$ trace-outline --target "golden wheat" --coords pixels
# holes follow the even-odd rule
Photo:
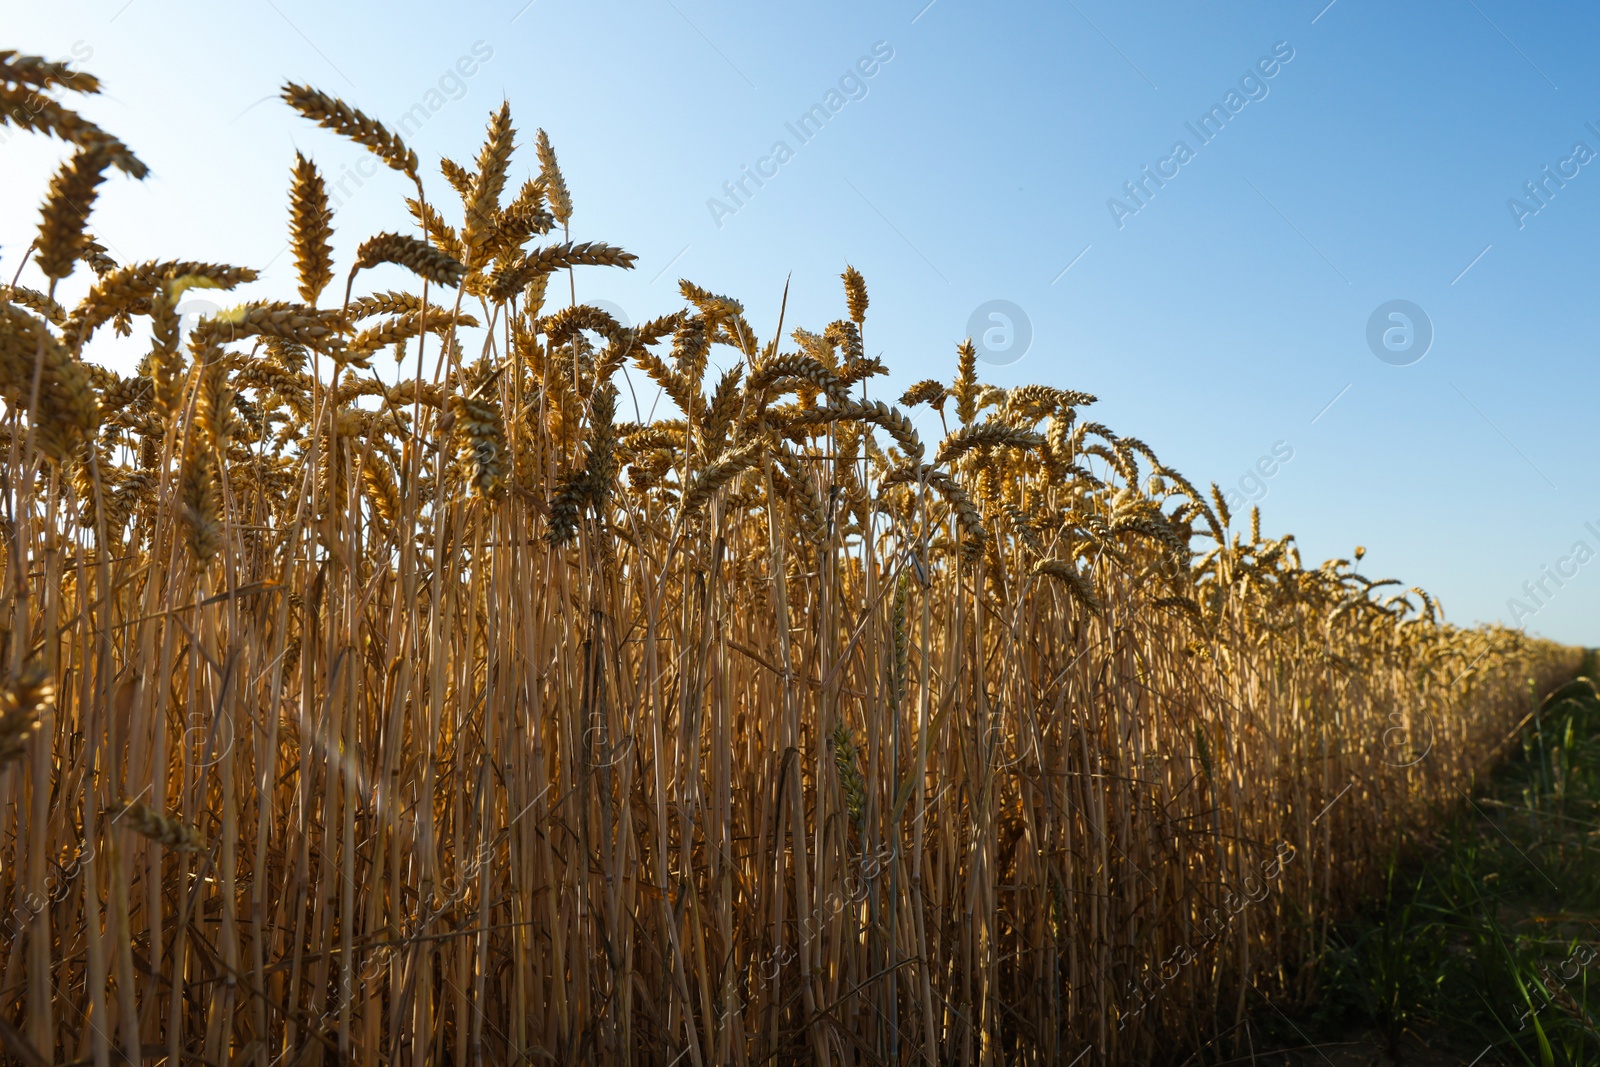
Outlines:
[[[426,201],[415,155],[392,132],[341,100],[290,84],[288,103],[416,180],[412,233],[381,233],[359,244],[340,309],[314,306],[334,275],[326,191],[311,161],[296,155],[288,198],[298,300],[256,301],[203,318],[185,338],[175,306],[189,287],[235,288],[255,271],[181,260],[116,266],[68,211],[47,209],[31,284],[0,291],[0,384],[6,449],[0,635],[0,1038],[28,1062],[363,1063],[1144,1063],[1228,1029],[1257,995],[1306,998],[1330,923],[1371,896],[1398,841],[1424,833],[1526,718],[1532,697],[1570,677],[1580,652],[1499,628],[1456,629],[1427,595],[1372,581],[1347,560],[1306,568],[1292,539],[1247,529],[1142,443],[1079,415],[1096,398],[1058,387],[985,385],[970,341],[957,347],[952,379],[917,382],[899,400],[953,416],[932,461],[905,411],[866,395],[883,364],[864,355],[867,283],[853,267],[842,274],[845,319],[758,337],[737,300],[683,281],[683,307],[631,329],[574,297],[586,269],[634,264],[620,247],[566,239],[573,202],[544,131],[534,139],[540,174],[509,195],[514,138],[509,108],[496,108],[475,168],[440,165],[459,208]],[[51,202],[85,201],[103,161],[138,174],[128,151],[53,100],[24,123],[77,145]],[[0,95],[98,87],[57,63],[0,52]],[[148,320],[150,352],[128,377],[84,361],[96,330]],[[643,425],[617,421],[618,395],[648,378],[676,408]],[[355,293],[360,269],[403,265],[433,290]],[[366,362],[385,346],[404,357],[386,379]]]

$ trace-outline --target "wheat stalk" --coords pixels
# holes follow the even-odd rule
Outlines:
[[[311,160],[296,154],[289,186],[295,284],[202,320],[185,339],[177,306],[185,292],[258,280],[252,269],[176,259],[116,265],[67,206],[132,155],[55,102],[14,122],[73,141],[27,266],[0,298],[4,537],[0,539],[0,899],[24,903],[0,943],[0,1014],[45,1062],[136,1060],[159,1047],[168,1062],[773,1062],[1070,1063],[1092,1044],[1103,1063],[1144,1063],[1231,1029],[1252,990],[1287,998],[1334,921],[1379,890],[1396,844],[1428,832],[1530,712],[1529,694],[1567,681],[1582,653],[1499,627],[1454,627],[1433,598],[1361,575],[1347,559],[1311,566],[1253,510],[1248,529],[1140,440],[1083,417],[1094,396],[1059,386],[985,384],[970,340],[956,347],[950,377],[918,381],[893,405],[868,397],[885,364],[866,353],[867,282],[844,269],[841,318],[757,334],[738,299],[683,279],[680,305],[631,329],[578,295],[579,267],[632,267],[617,245],[569,240],[572,200],[547,136],[535,136],[538,176],[507,193],[518,155],[509,107],[496,107],[474,169],[443,161],[451,203],[406,199],[399,229],[360,242],[339,309],[315,307],[333,274],[327,192]],[[290,104],[416,179],[417,157],[383,126],[341,100],[289,85]],[[0,52],[0,99],[95,86],[60,64]],[[136,373],[119,375],[85,358],[106,323],[149,345]],[[906,410],[955,408],[931,459]],[[362,270],[404,265],[418,284],[365,293]],[[365,366],[385,346],[409,357],[387,377]],[[1236,919],[1224,898],[1270,886]]]

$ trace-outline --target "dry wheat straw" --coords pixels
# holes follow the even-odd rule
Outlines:
[[[894,406],[867,395],[883,364],[865,355],[866,282],[846,267],[841,320],[757,334],[737,299],[682,281],[683,308],[631,329],[576,297],[585,270],[635,262],[615,245],[569,241],[572,201],[545,133],[534,139],[540,174],[509,195],[515,142],[509,108],[496,108],[474,170],[441,164],[459,208],[407,200],[415,233],[382,233],[359,244],[342,311],[314,307],[333,274],[326,189],[309,160],[296,156],[288,195],[299,301],[252,301],[183,329],[175,308],[185,290],[254,281],[252,270],[182,260],[115,265],[65,205],[86,202],[102,162],[137,170],[127,150],[52,99],[23,122],[81,149],[54,183],[28,285],[0,291],[5,510],[0,530],[0,902],[0,1032],[11,1055],[31,1062],[428,1063],[1148,1063],[1232,1028],[1257,991],[1285,1004],[1310,995],[1329,924],[1380,891],[1391,849],[1428,829],[1580,653],[1500,628],[1454,628],[1429,596],[1390,589],[1341,560],[1306,568],[1292,539],[1246,528],[1144,444],[1081,415],[1096,398],[1064,388],[983,384],[971,341],[958,346],[951,379],[919,381]],[[340,100],[291,84],[288,102],[415,179],[417,157],[383,126]],[[97,87],[65,66],[0,52],[0,98]],[[149,331],[149,354],[129,377],[84,362],[84,348],[104,324]],[[385,262],[455,293],[353,292],[360,271]],[[904,409],[934,406],[943,437],[932,462]],[[667,395],[655,418],[620,422],[617,407],[655,384]],[[386,378],[365,363],[385,346],[406,357]]]

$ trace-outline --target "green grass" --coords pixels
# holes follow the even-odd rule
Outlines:
[[[1371,1028],[1383,1036],[1396,1058],[1411,1038],[1426,1046],[1444,1038],[1489,1049],[1480,1062],[1526,1063],[1554,1067],[1600,1064],[1600,703],[1592,683],[1596,667],[1592,652],[1583,678],[1547,697],[1539,716],[1520,737],[1520,749],[1470,798],[1464,796],[1446,838],[1423,854],[1391,864],[1386,899],[1370,913],[1336,927],[1321,965],[1321,997],[1309,1023],[1321,1035]]]

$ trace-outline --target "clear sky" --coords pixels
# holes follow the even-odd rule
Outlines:
[[[274,94],[285,79],[309,82],[408,132],[436,198],[447,193],[436,158],[474,159],[489,112],[507,98],[528,148],[514,166],[533,170],[532,131],[548,130],[575,196],[574,238],[616,242],[640,256],[636,271],[580,271],[579,299],[611,302],[636,322],[675,309],[678,276],[742,299],[753,323],[775,325],[785,278],[793,274],[788,323],[819,329],[844,313],[837,273],[850,262],[866,273],[872,300],[865,341],[895,372],[885,396],[922,377],[950,378],[960,338],[988,334],[995,384],[1039,382],[1097,393],[1094,418],[1145,441],[1192,480],[1260,499],[1267,533],[1296,532],[1309,563],[1366,545],[1365,573],[1424,585],[1458,623],[1499,620],[1574,643],[1600,643],[1600,488],[1595,475],[1595,249],[1600,237],[1600,15],[1590,3],[1457,0],[1117,4],[1107,0],[982,5],[962,0],[784,4],[678,0],[529,0],[441,5],[242,0],[225,5],[144,0],[8,3],[0,46],[79,62],[107,85],[82,111],[126,140],[153,170],[144,183],[111,177],[95,225],[119,260],[184,256],[266,268],[258,293],[290,294],[294,270],[286,249],[287,176],[297,147],[347,190],[335,219],[343,261],[363,236],[407,225],[399,175],[359,176],[365,154],[294,115]],[[0,150],[0,268],[9,273],[30,236],[59,144],[13,133]],[[996,299],[1021,310],[1011,323],[973,314]]]

